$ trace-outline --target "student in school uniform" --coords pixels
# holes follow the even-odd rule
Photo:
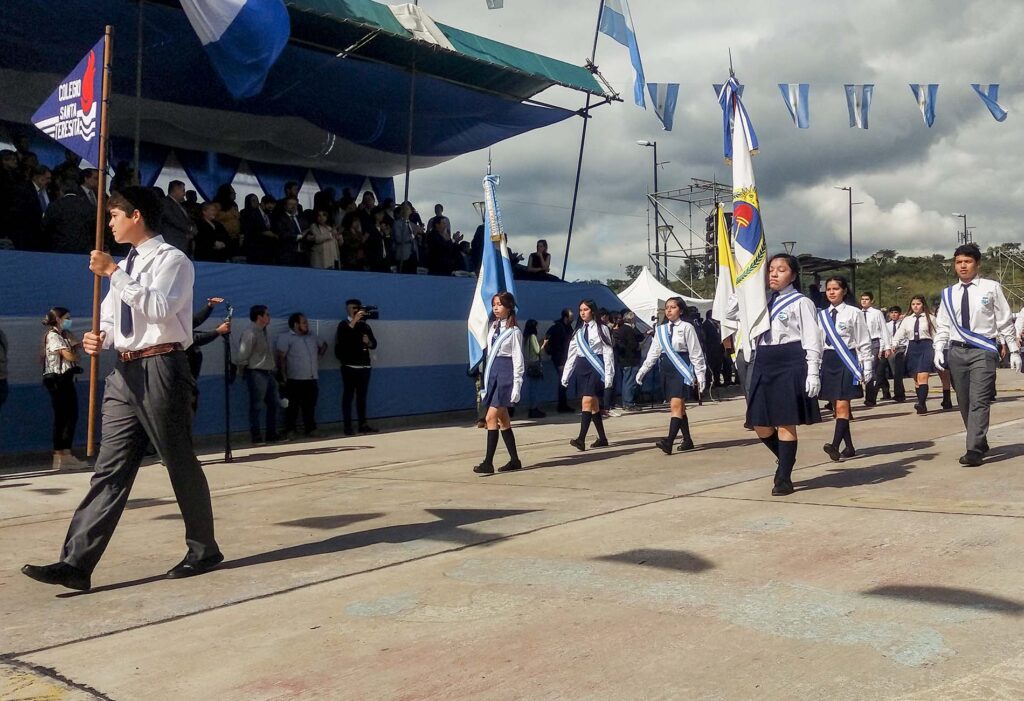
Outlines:
[[[586,449],[585,440],[591,424],[595,426],[598,436],[591,448],[605,447],[609,444],[604,430],[600,402],[605,388],[613,386],[614,374],[614,351],[611,330],[599,321],[597,304],[591,298],[580,302],[577,327],[570,341],[567,358],[561,381],[562,387],[568,387],[570,378],[576,377],[577,394],[582,397],[581,420],[580,432],[577,438],[570,440],[570,444],[581,452]]]
[[[934,320],[928,309],[924,295],[916,295],[911,299],[910,312],[901,322],[893,338],[894,345],[907,344],[905,375],[914,379],[917,401],[914,407],[918,415],[926,415],[927,405],[929,374],[934,371],[933,359],[934,355],[933,340],[936,328]]]
[[[824,444],[824,450],[835,463],[856,455],[850,427],[851,413],[851,400],[864,396],[861,383],[870,384],[877,355],[873,350],[868,328],[861,311],[843,302],[849,295],[849,283],[845,277],[836,275],[826,279],[825,295],[830,305],[817,313],[823,351],[820,370],[821,386],[819,397],[831,402],[836,423],[832,442]],[[840,443],[845,443],[845,448],[840,452]]]
[[[519,402],[524,373],[522,333],[518,327],[515,312],[516,303],[513,294],[502,292],[492,296],[493,323],[487,342],[484,376],[484,394],[482,403],[488,406],[485,417],[487,432],[486,454],[483,462],[474,468],[474,472],[480,474],[494,474],[493,460],[497,446],[499,430],[510,456],[509,462],[497,469],[499,473],[522,469],[510,421],[509,408]]]
[[[872,381],[866,384],[865,407],[876,407],[878,390],[882,390],[883,400],[891,399],[888,386],[882,379],[879,369],[881,364],[886,362],[892,353],[892,342],[891,331],[887,325],[884,313],[873,305],[874,300],[872,291],[867,290],[860,294],[861,313],[868,330],[871,341],[873,355],[872,368]]]
[[[821,335],[817,325],[815,304],[799,292],[799,263],[793,255],[777,254],[768,261],[768,282],[771,293],[769,303],[770,330],[757,338],[750,377],[750,388],[747,416],[757,435],[779,460],[771,495],[783,497],[794,492],[791,476],[797,453],[797,425],[819,423],[821,418],[816,398],[820,390]]]
[[[667,438],[657,441],[656,445],[667,455],[671,455],[674,442],[681,428],[684,437],[678,448],[681,452],[695,448],[690,432],[685,403],[687,399],[693,399],[703,392],[706,386],[705,357],[693,325],[681,319],[685,306],[682,297],[670,297],[665,304],[666,323],[657,326],[646,357],[637,374],[636,383],[642,385],[643,379],[655,363],[659,363],[665,397],[670,400],[671,419]]]
[[[987,438],[990,408],[995,393],[996,371],[998,360],[998,340],[1002,340],[1009,352],[1011,369],[1021,371],[1022,361],[1009,305],[998,282],[980,277],[981,252],[975,243],[959,246],[954,252],[954,268],[960,281],[943,290],[941,303],[937,317],[934,344],[934,364],[941,369],[948,366],[958,397],[958,403],[966,430],[966,453],[958,461],[964,466],[979,466],[989,449]]]
[[[882,381],[887,384],[890,377],[893,381],[893,400],[897,403],[902,403],[907,399],[903,380],[906,375],[905,367],[907,346],[906,342],[897,345],[894,338],[891,354],[885,363],[880,365],[883,375]],[[902,309],[897,305],[893,305],[887,311],[888,316],[887,325],[891,336],[894,336],[903,317]]]

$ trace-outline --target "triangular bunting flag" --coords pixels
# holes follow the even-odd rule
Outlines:
[[[647,86],[656,114],[666,131],[672,130],[674,112],[676,108],[679,88],[679,83],[648,83]]]
[[[788,84],[780,83],[778,86],[791,117],[798,128],[805,129],[809,128],[809,83]]]
[[[935,107],[937,99],[938,84],[909,84],[914,95],[923,118],[925,124],[930,128],[932,127],[935,119]]]
[[[849,127],[854,128],[869,129],[868,119],[874,84],[845,84],[845,89],[849,114]]]
[[[990,84],[983,86],[979,84],[971,84],[972,87],[989,110],[994,118],[997,122],[1002,122],[1006,119],[1008,112],[1005,108],[998,103],[998,94],[999,84]]]

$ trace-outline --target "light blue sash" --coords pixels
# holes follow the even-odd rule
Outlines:
[[[483,388],[481,396],[486,393],[493,364],[492,360],[496,359],[498,351],[505,341],[517,328],[513,327],[507,329],[500,334],[491,345],[487,358],[484,379]]]
[[[656,334],[663,353],[670,361],[683,378],[685,384],[693,386],[695,381],[695,374],[693,369],[672,346],[668,330],[670,324],[663,324],[656,327]]]
[[[942,293],[942,300],[946,307],[947,313],[950,319],[950,324],[961,338],[967,343],[975,347],[993,352],[998,352],[996,345],[989,339],[961,326],[957,321],[959,317],[954,313],[954,309],[952,303],[952,292],[953,286],[944,289]]]
[[[849,369],[852,374],[854,379],[853,384],[856,385],[862,381],[862,372],[851,350],[846,345],[838,333],[831,317],[827,310],[823,309],[818,312],[820,322],[827,336],[831,342],[832,348],[839,356],[844,365]]]
[[[582,356],[589,362],[596,372],[604,379],[605,371],[603,360],[598,358],[589,344],[585,339],[585,327],[577,331],[576,338],[577,346]],[[600,334],[599,326],[596,333]]]
[[[772,310],[770,316],[770,321],[774,321],[781,311],[803,297],[801,293],[794,290],[794,291],[784,296],[777,298],[775,305]]]

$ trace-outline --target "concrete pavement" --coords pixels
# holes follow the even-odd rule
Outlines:
[[[118,531],[85,595],[34,583],[17,572],[22,564],[52,562],[89,476],[8,471],[0,475],[0,698],[221,699],[863,699],[1024,698],[1024,559],[1024,377],[1002,370],[990,437],[992,452],[982,468],[962,468],[963,430],[957,411],[917,417],[910,403],[854,410],[853,434],[860,456],[840,464],[830,463],[820,447],[833,434],[830,422],[802,431],[793,496],[770,497],[774,459],[742,425],[740,399],[690,409],[696,452],[666,456],[652,446],[668,424],[665,411],[648,411],[606,421],[611,447],[579,454],[566,444],[576,431],[575,417],[514,425],[526,471],[483,478],[470,472],[483,453],[483,431],[459,425],[236,450],[232,465],[207,454],[219,538],[228,560],[220,570],[195,579],[168,581],[161,576],[184,552],[180,520],[165,473],[159,465],[143,468]]]

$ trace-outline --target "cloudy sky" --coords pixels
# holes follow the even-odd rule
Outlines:
[[[1024,25],[1024,4],[991,0],[980,2],[867,0],[858,3],[736,0],[726,6],[695,1],[632,0],[631,9],[648,82],[681,83],[673,132],[664,132],[650,107],[646,112],[632,105],[631,72],[627,50],[602,34],[595,63],[627,101],[597,109],[590,125],[567,279],[622,277],[625,265],[646,262],[648,217],[645,195],[652,185],[652,150],[635,145],[638,139],[658,140],[660,190],[686,187],[692,178],[731,178],[722,158],[721,112],[710,84],[727,79],[729,47],[762,152],[753,162],[771,251],[783,240],[795,240],[797,252],[845,258],[848,245],[847,193],[832,188],[847,184],[855,189],[854,248],[857,258],[888,247],[909,255],[952,252],[961,220],[949,214],[964,211],[980,246],[1021,240],[1020,216],[1024,169],[1024,114],[1024,49],[1018,36]],[[493,148],[494,170],[503,177],[498,194],[513,249],[531,251],[536,237],[550,240],[554,268],[561,269],[582,120],[577,118],[500,143]],[[420,5],[438,21],[580,65],[590,53],[598,1],[505,0],[504,10],[487,10],[485,0],[421,0]],[[470,232],[476,220],[473,208],[487,156],[484,150],[411,175],[411,198],[423,210],[434,202],[444,202],[455,227]],[[849,129],[843,83],[875,83],[869,130]],[[811,129],[795,129],[776,86],[781,82],[810,82]],[[935,124],[926,129],[908,83],[940,83]],[[996,123],[970,87],[972,83],[1000,83],[1000,102],[1011,112],[1005,123]],[[564,107],[580,108],[584,96],[556,87],[540,97]]]

